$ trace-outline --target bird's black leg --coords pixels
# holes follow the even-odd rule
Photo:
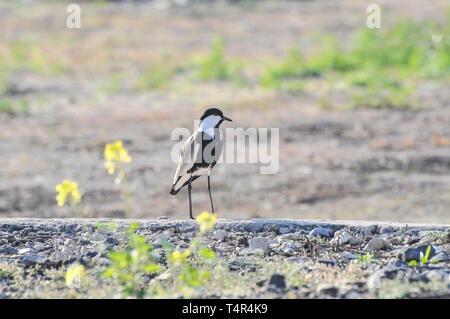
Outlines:
[[[210,179],[210,175],[209,174],[207,178],[208,180],[208,189],[209,193],[210,201],[212,212],[212,214],[215,214],[214,209],[211,193]]]
[[[192,207],[191,192],[192,188],[191,184],[192,176],[189,180],[188,184],[188,188],[189,204],[189,209],[190,219],[194,219],[192,213]]]

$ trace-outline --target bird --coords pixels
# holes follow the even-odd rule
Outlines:
[[[180,152],[178,165],[170,192],[174,197],[184,186],[188,185],[189,209],[189,217],[193,220],[191,195],[192,187],[191,183],[201,176],[207,174],[208,189],[212,214],[215,215],[213,202],[211,194],[210,176],[212,168],[215,166],[222,150],[222,134],[219,128],[223,121],[233,122],[230,118],[226,117],[220,109],[213,107],[206,109],[200,119],[200,123],[197,130],[188,138]]]

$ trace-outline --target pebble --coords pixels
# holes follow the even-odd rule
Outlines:
[[[393,227],[389,225],[385,225],[381,227],[379,232],[381,233],[379,234],[384,234],[391,233],[395,231],[394,227]]]
[[[2,248],[1,252],[7,254],[13,255],[18,254],[18,252],[19,250],[13,247],[9,246],[6,246]]]
[[[266,251],[269,247],[269,242],[267,238],[263,237],[256,237],[252,238],[248,241],[249,245],[250,248],[254,250],[256,249],[260,249],[264,251]]]
[[[226,231],[222,229],[219,229],[214,232],[214,238],[220,241],[225,241],[225,240],[227,236],[227,231]]]
[[[45,249],[45,245],[44,245],[41,243],[37,242],[36,244],[35,242],[34,248],[36,251],[40,251]]]
[[[343,251],[341,254],[342,257],[346,259],[357,259],[357,256],[349,252]]]
[[[314,228],[309,234],[308,237],[311,239],[317,236],[323,237],[326,238],[331,238],[333,234],[333,231],[330,229],[329,228],[317,227],[318,228]]]
[[[431,262],[442,262],[449,261],[450,259],[448,255],[444,252],[441,252],[431,258],[430,261]]]
[[[383,271],[379,270],[370,275],[367,280],[366,283],[367,286],[369,290],[379,289],[381,285],[381,280],[383,276]]]
[[[32,253],[33,251],[33,249],[29,248],[23,248],[19,250],[18,253],[19,255],[23,255],[28,253]]]
[[[427,276],[430,280],[435,281],[439,281],[443,282],[450,281],[450,273],[448,273],[442,270],[434,269],[436,270],[431,270],[427,272]]]
[[[269,281],[268,286],[269,289],[284,289],[286,288],[285,277],[284,275],[276,274],[272,274]]]
[[[355,245],[359,243],[359,241],[350,234],[348,230],[344,229],[337,231],[334,236],[334,237],[331,242],[332,245],[339,246],[344,245],[348,243],[352,245]]]
[[[37,254],[31,253],[23,255],[19,260],[19,264],[20,263],[27,267],[31,267],[35,266],[44,262],[45,258],[44,256]]]
[[[379,238],[374,238],[369,241],[365,248],[366,251],[375,251],[388,248],[391,246],[390,242],[389,242],[386,240]]]

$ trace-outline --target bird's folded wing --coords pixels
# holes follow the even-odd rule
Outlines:
[[[189,172],[192,168],[198,158],[201,154],[202,149],[201,146],[201,132],[197,131],[188,138],[180,152],[179,163],[174,177],[173,184],[175,184],[179,179],[181,177],[185,175],[189,175],[188,171]]]

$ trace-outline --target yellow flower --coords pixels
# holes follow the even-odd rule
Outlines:
[[[216,221],[216,215],[214,214],[210,214],[205,211],[198,216],[197,216],[196,220],[199,222],[200,226],[200,232],[203,233],[213,228]]]
[[[186,259],[190,256],[191,252],[189,249],[187,249],[182,252],[181,252],[177,250],[173,252],[170,256],[170,260],[176,264],[180,264],[184,263]]]
[[[105,146],[104,155],[106,160],[105,167],[110,175],[114,174],[115,170],[116,163],[127,163],[131,162],[131,158],[128,153],[127,149],[123,147],[123,142],[119,140]]]
[[[81,279],[85,277],[86,273],[85,272],[85,267],[82,265],[77,264],[71,266],[66,273],[65,278],[66,285],[70,287],[71,286],[76,282],[80,283]]]
[[[63,180],[61,184],[58,184],[55,188],[58,193],[56,197],[57,203],[60,207],[64,205],[68,199],[69,197],[72,204],[78,204],[81,200],[82,195],[78,189],[78,184],[69,180]]]

